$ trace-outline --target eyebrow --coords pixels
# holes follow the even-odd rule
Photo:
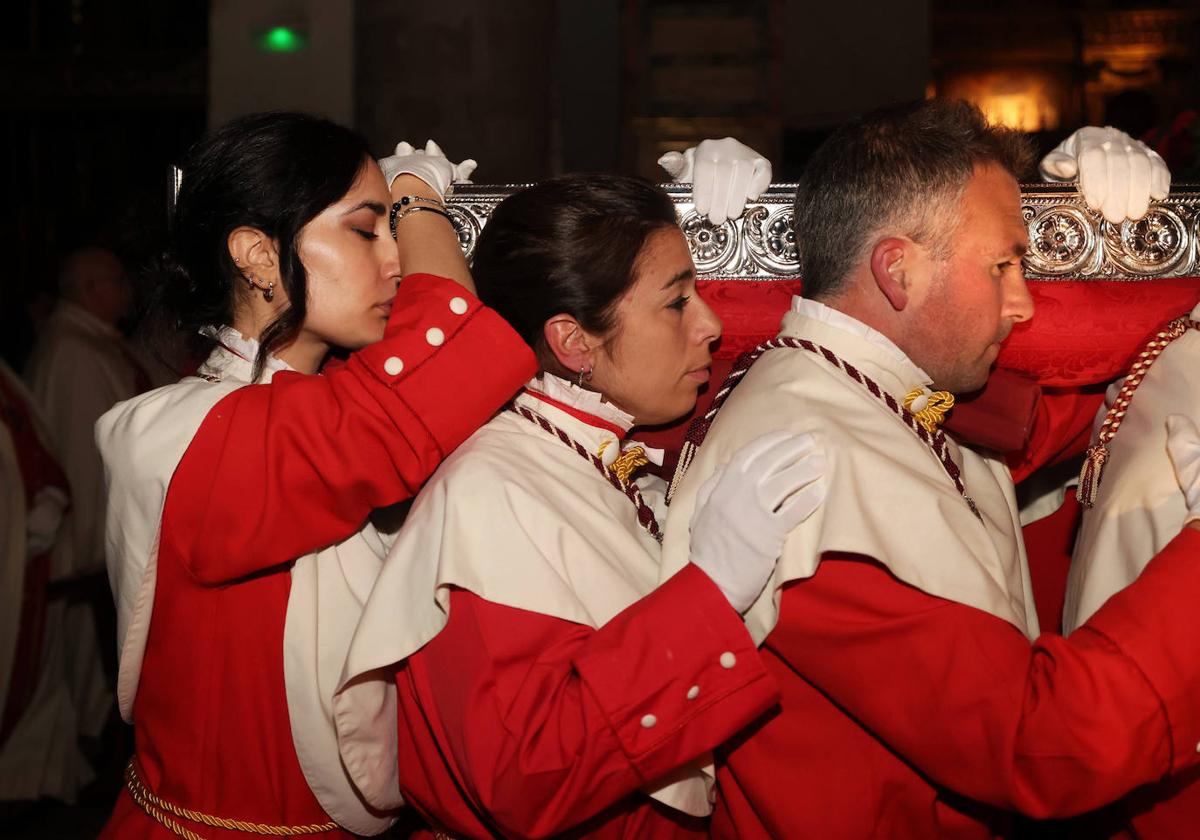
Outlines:
[[[689,279],[695,276],[695,271],[694,267],[690,267],[679,272],[673,276],[661,287],[664,291],[674,285]]]
[[[375,201],[365,200],[344,212],[341,216],[347,216],[363,209],[370,209],[375,215],[380,216],[384,215],[387,211],[383,204]]]
[[[1027,253],[1029,246],[1028,242],[1014,241],[1012,245],[1006,251],[998,252],[997,258],[1001,258],[1010,257],[1019,259],[1024,258]]]

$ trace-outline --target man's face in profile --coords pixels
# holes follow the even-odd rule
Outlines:
[[[1033,303],[1026,286],[1021,260],[1028,246],[1027,231],[1021,215],[1019,186],[1014,178],[995,164],[977,165],[955,213],[960,223],[950,243],[951,252],[947,259],[934,263],[928,289],[919,302],[913,334],[923,367],[933,379],[936,387],[956,393],[968,393],[982,387],[1005,339],[1015,323],[1027,320],[1033,315]]]

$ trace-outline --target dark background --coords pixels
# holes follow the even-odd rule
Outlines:
[[[972,99],[994,119],[1032,133],[1044,150],[1081,125],[1111,123],[1138,136],[1175,124],[1200,104],[1200,0],[1123,3],[1094,0],[866,0],[860,2],[616,0],[463,0],[426,4],[389,0],[211,0],[6,0],[0,7],[0,161],[5,189],[0,221],[5,262],[0,288],[0,355],[19,371],[54,296],[59,260],[71,246],[100,242],[122,254],[133,277],[165,235],[169,167],[206,128],[242,113],[270,108],[304,108],[357,127],[383,155],[400,139],[437,139],[453,159],[476,157],[480,182],[525,182],[571,170],[618,170],[660,179],[654,159],[705,137],[735,135],[772,158],[777,181],[795,180],[812,150],[838,122],[871,108],[940,94]],[[101,778],[76,810],[45,803],[17,813],[20,830],[0,808],[0,834],[35,837],[93,837],[112,805],[123,757],[98,751]],[[303,49],[289,53],[264,52],[257,40],[275,26],[289,26],[307,41]],[[1200,179],[1194,168],[1200,143],[1185,139],[1171,163],[1177,180]]]
[[[996,118],[1036,133],[1046,148],[1080,124],[1114,122],[1138,135],[1197,104],[1198,0],[1124,4],[1102,0],[917,0],[822,3],[781,0],[520,0],[418,4],[392,0],[271,0],[162,3],[151,0],[7,0],[0,11],[0,156],[7,195],[0,220],[7,263],[0,292],[0,354],[19,369],[53,289],[59,256],[74,243],[100,241],[120,250],[134,270],[159,243],[165,224],[167,168],[205,128],[247,111],[283,107],[317,111],[362,130],[380,154],[400,139],[436,138],[453,157],[476,156],[480,182],[523,182],[570,170],[606,168],[657,177],[654,161],[661,152],[710,136],[735,135],[772,157],[778,181],[794,180],[811,150],[837,122],[872,107],[940,93],[974,99]],[[277,24],[290,26],[308,39],[304,50],[286,54],[262,52],[255,39]]]

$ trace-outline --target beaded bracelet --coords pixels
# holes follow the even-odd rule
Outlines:
[[[419,196],[403,196],[392,204],[389,217],[389,224],[394,239],[397,222],[412,212],[423,211],[435,213],[452,222],[450,216],[445,212],[444,205],[439,201]]]

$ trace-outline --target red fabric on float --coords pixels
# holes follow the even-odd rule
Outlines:
[[[1186,277],[1136,281],[1035,281],[1028,284],[1036,306],[1033,320],[1017,326],[1005,344],[997,365],[1032,376],[1044,387],[1072,387],[1103,382],[1124,375],[1137,352],[1166,321],[1192,310],[1200,296],[1200,277]]]
[[[1139,281],[1032,281],[1028,284],[1036,306],[1033,320],[1016,326],[1003,348],[996,366],[1015,375],[995,378],[994,386],[1004,394],[988,396],[987,389],[977,400],[963,400],[947,427],[966,438],[1003,451],[1015,451],[1027,440],[1033,426],[1032,397],[1037,385],[1044,389],[1072,389],[1104,383],[1124,374],[1146,341],[1167,321],[1191,310],[1200,298],[1200,276]],[[710,280],[698,282],[699,293],[721,318],[725,330],[716,351],[709,387],[700,396],[696,411],[705,412],[736,357],[775,335],[793,296],[801,291],[800,279],[773,280]],[[692,413],[687,419],[651,432],[639,434],[638,438],[668,451],[664,474],[669,476]],[[995,414],[1002,405],[1009,409],[1005,417]]]

